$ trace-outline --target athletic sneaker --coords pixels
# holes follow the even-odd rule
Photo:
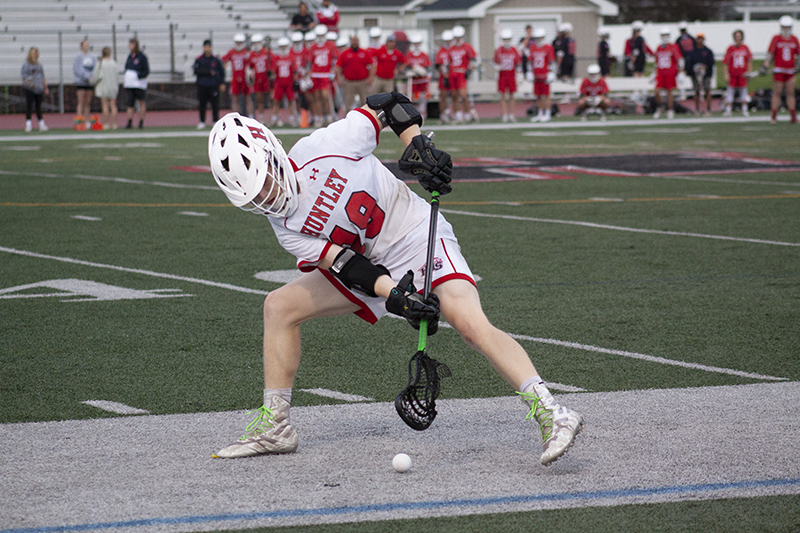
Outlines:
[[[204,122],[199,122],[196,127],[198,129],[196,130],[201,130],[205,129],[206,126]]]
[[[533,419],[537,421],[540,427],[543,443],[543,452],[540,459],[541,465],[548,466],[565,454],[573,445],[576,437],[584,426],[582,416],[578,413],[551,401],[551,405],[545,405],[541,398],[532,393],[526,393],[518,392],[523,402],[531,408],[525,419]]]
[[[268,404],[251,413],[258,413],[255,419],[247,426],[245,434],[236,442],[219,451],[214,458],[235,458],[252,456],[262,454],[278,454],[295,452],[298,446],[299,439],[289,420],[289,414],[290,404],[279,396],[272,396]]]
[[[39,124],[39,131],[44,132],[48,131],[49,129],[49,128],[45,123],[40,121]]]
[[[657,108],[653,114],[653,119],[659,119],[661,115],[661,111],[660,108]]]
[[[668,111],[667,109],[667,119],[674,119],[675,115],[675,111],[673,109],[669,109]]]
[[[742,107],[742,113],[744,117],[749,117],[749,111],[747,106],[746,105]]]

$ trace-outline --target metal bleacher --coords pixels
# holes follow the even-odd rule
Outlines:
[[[193,81],[192,65],[196,56],[202,52],[202,40],[212,37],[216,53],[222,54],[231,46],[234,33],[242,32],[248,35],[262,33],[274,39],[287,34],[290,21],[287,14],[279,9],[278,0],[28,0],[20,4],[4,1],[0,14],[0,85],[17,85],[21,84],[20,71],[30,47],[38,47],[48,84],[73,83],[72,63],[78,51],[80,40],[89,39],[91,52],[99,56],[103,46],[112,46],[121,70],[128,52],[127,43],[132,36],[138,38],[150,62],[152,82]]]

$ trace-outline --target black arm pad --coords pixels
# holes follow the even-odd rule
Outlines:
[[[409,99],[403,94],[394,91],[390,93],[373,94],[367,97],[366,102],[367,106],[376,112],[380,121],[384,126],[388,125],[398,136],[412,125],[422,126],[423,120],[419,111]]]
[[[381,265],[374,265],[364,256],[350,249],[343,249],[336,257],[329,271],[332,274],[349,289],[356,290],[372,297],[378,296],[374,291],[375,284],[378,278],[383,275],[390,275],[389,270]]]

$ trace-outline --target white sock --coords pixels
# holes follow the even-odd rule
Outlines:
[[[263,395],[264,403],[266,406],[269,402],[268,400],[273,396],[279,396],[284,399],[287,403],[291,403],[292,392],[292,388],[287,388],[271,389],[265,388]]]
[[[549,405],[555,403],[555,400],[543,381],[540,376],[535,375],[524,382],[520,387],[520,392],[527,393],[532,393],[541,399],[545,405]]]

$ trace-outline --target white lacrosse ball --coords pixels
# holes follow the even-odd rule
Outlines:
[[[412,466],[412,462],[411,457],[404,453],[401,453],[394,456],[392,463],[393,468],[398,472],[403,473],[407,472]]]

